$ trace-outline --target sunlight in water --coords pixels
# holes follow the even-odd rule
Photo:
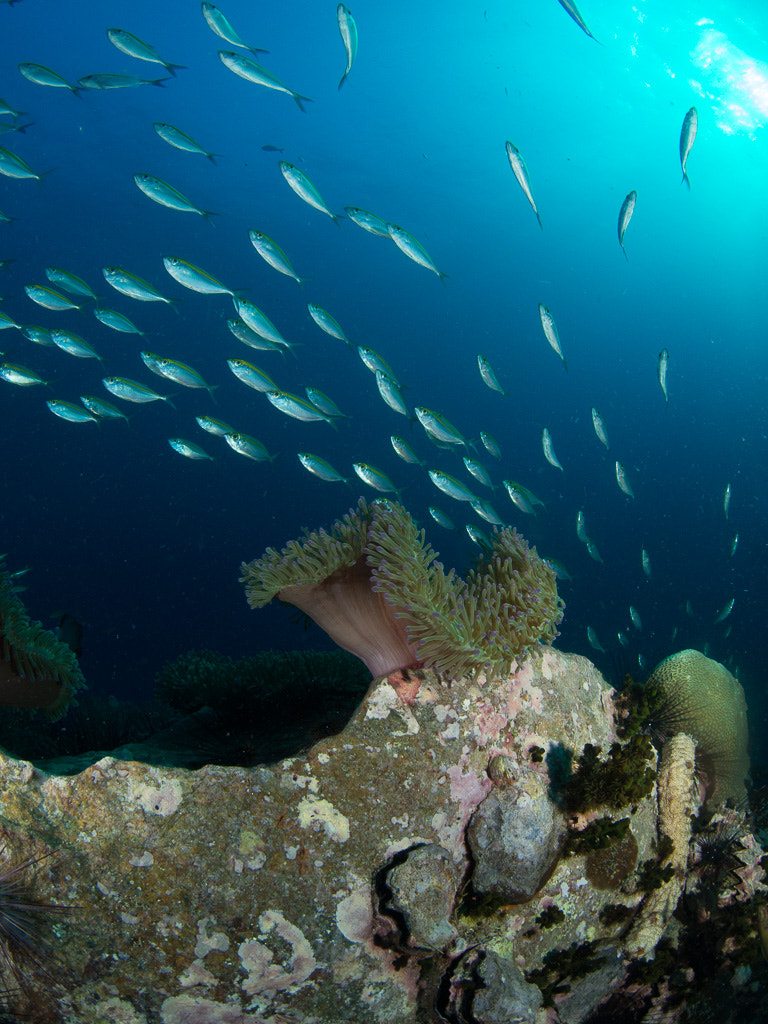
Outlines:
[[[709,21],[699,22],[702,31],[700,40],[691,54],[692,63],[701,73],[700,79],[692,78],[691,83],[701,96],[712,103],[718,126],[727,134],[745,133],[753,138],[757,129],[764,127],[768,118],[768,64],[751,56],[730,41],[726,34],[715,29]]]

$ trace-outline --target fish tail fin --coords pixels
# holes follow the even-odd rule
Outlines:
[[[162,396],[164,401],[168,403],[172,409],[176,410],[176,407],[172,399],[173,396]]]
[[[690,192],[690,181],[686,172],[684,170],[683,175],[681,182],[681,186],[684,182]]]
[[[181,300],[176,298],[171,298],[167,300],[167,303],[173,310],[177,315],[182,315],[179,307],[181,303]]]
[[[176,72],[179,70],[186,70],[187,66],[179,64],[169,63],[164,65],[167,71],[174,77],[176,77]]]
[[[292,93],[292,95],[299,108],[303,112],[307,112],[303,104],[307,102],[313,102],[311,98],[297,93]]]
[[[216,157],[220,157],[221,154],[207,152],[206,154],[205,154],[207,158],[212,164],[216,165]]]
[[[538,223],[541,230],[543,230],[543,224],[541,220],[541,218],[537,210],[536,212],[535,210]]]
[[[562,357],[562,361],[566,374],[568,371],[568,365],[566,357]]]
[[[271,52],[267,49],[255,47],[248,47],[247,49],[252,53],[258,58],[258,54],[268,54]]]
[[[326,423],[330,425],[334,431],[338,432],[338,426],[335,421],[335,417],[326,416],[324,418]]]
[[[339,81],[337,88],[340,90],[345,82],[346,81],[348,72],[346,70]]]
[[[625,248],[622,243],[621,247],[625,257],[625,259],[628,263],[628,256]]]
[[[338,228],[342,227],[340,221],[346,218],[344,214],[336,214],[331,212],[331,218]]]
[[[446,280],[450,277],[446,274],[438,271],[438,276],[443,286],[447,286],[445,284]]]
[[[219,215],[215,211],[205,210],[200,211],[201,216],[205,219],[207,223],[212,224],[210,225],[215,226],[214,222],[211,218]]]
[[[155,85],[153,86],[161,87],[165,88],[165,82],[169,81],[171,77],[167,77],[158,79],[151,80],[150,84]]]
[[[215,397],[214,392],[220,385],[215,385],[207,386],[206,390],[207,390],[214,404],[218,404]]]

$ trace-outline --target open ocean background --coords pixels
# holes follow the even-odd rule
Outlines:
[[[29,567],[24,597],[31,614],[52,628],[63,611],[84,624],[82,667],[92,692],[144,699],[163,663],[192,648],[207,647],[239,659],[260,650],[331,647],[319,629],[304,630],[284,607],[249,612],[238,580],[240,563],[343,514],[361,495],[378,496],[352,473],[352,462],[367,462],[389,474],[445,564],[465,571],[476,551],[464,525],[490,529],[470,508],[437,492],[424,469],[399,460],[389,435],[403,435],[430,469],[444,469],[480,492],[455,451],[442,450],[385,404],[358,354],[317,329],[305,306],[314,301],[336,317],[353,343],[374,348],[392,365],[408,403],[440,411],[470,439],[488,430],[502,447],[501,463],[477,446],[497,489],[482,495],[544,555],[561,561],[573,579],[560,585],[567,607],[557,646],[592,658],[612,681],[690,645],[729,665],[746,688],[753,734],[765,732],[765,620],[768,603],[766,416],[768,365],[768,9],[763,3],[583,0],[579,8],[599,44],[585,35],[556,0],[460,3],[354,0],[360,52],[341,90],[345,56],[332,0],[222,1],[222,9],[246,42],[269,50],[262,63],[293,89],[312,98],[304,114],[289,97],[233,76],[216,54],[232,47],[210,32],[196,0],[79,0],[0,3],[0,95],[31,126],[0,141],[45,177],[39,182],[0,177],[0,242],[2,311],[22,325],[59,326],[84,336],[103,357],[103,367],[2,331],[0,351],[53,382],[47,389],[0,383],[3,465],[0,540],[10,571]],[[299,357],[247,350],[226,328],[234,310],[229,297],[200,295],[176,285],[162,266],[166,253],[200,266],[265,310]],[[127,29],[184,69],[160,86],[72,93],[29,83],[16,69],[25,60],[49,66],[69,81],[101,71],[163,78],[164,68],[122,55],[106,38],[110,26]],[[428,251],[446,282],[408,259],[390,240],[370,235],[345,218],[339,226],[295,196],[278,170],[279,158],[298,165],[337,214],[354,205],[405,227]],[[45,284],[48,266],[62,267],[88,280],[103,304],[130,316],[146,336],[115,333],[84,311],[49,312],[26,298],[24,284]],[[225,359],[253,361],[290,393],[319,386],[349,415],[338,427],[289,419],[230,374]],[[77,401],[80,394],[96,394],[124,407],[131,421],[72,424],[50,414],[45,399]],[[278,457],[272,464],[245,460],[194,422],[210,414],[259,439]],[[120,265],[179,301],[178,309],[126,299],[103,281],[102,266]],[[143,367],[142,348],[190,364],[216,389],[214,397],[161,380]],[[161,177],[214,216],[213,222],[152,203],[133,183],[137,171]],[[106,374],[130,377],[174,397],[175,406],[120,404],[100,384]],[[305,286],[270,269],[249,244],[248,229],[262,230],[281,245]],[[217,155],[216,162],[168,147],[152,130],[154,121],[170,122]],[[700,127],[688,164],[691,190],[682,185],[678,144],[685,112],[696,105]],[[535,517],[518,512],[500,484],[505,477],[525,483],[547,506]],[[315,452],[353,480],[350,485],[322,482],[299,465],[298,451]],[[506,161],[507,138],[526,160],[543,231]],[[569,372],[543,337],[537,304],[555,316]],[[618,209],[632,188],[639,194],[622,255],[617,238]],[[177,435],[199,443],[216,461],[185,460],[166,443]],[[508,395],[488,390],[477,371],[476,354],[487,356]],[[579,508],[605,564],[593,562],[574,530]],[[591,407],[603,414],[612,447],[606,452],[591,427]],[[564,473],[545,462],[540,439],[547,426]],[[669,349],[668,405],[657,380],[657,357]],[[623,462],[635,494],[632,501],[616,485],[614,460]],[[429,519],[430,504],[445,510],[457,527],[448,532]],[[590,648],[586,626],[593,627],[606,653]],[[641,548],[651,556],[652,577],[641,571]],[[715,617],[733,597],[733,611],[722,623]],[[728,519],[722,504],[727,484],[733,491]],[[642,631],[630,622],[629,605],[640,613]]]

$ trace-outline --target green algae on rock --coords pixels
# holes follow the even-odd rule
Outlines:
[[[731,797],[743,797],[745,777],[749,766],[747,751],[748,732],[746,699],[741,685],[724,666],[692,648],[673,654],[658,664],[646,683],[654,725],[670,735],[684,733],[692,737],[697,744],[696,755],[697,768],[706,776],[709,798],[719,802]]]
[[[15,582],[16,576],[4,568],[4,555],[0,560],[0,705],[23,708],[42,708],[50,715],[59,717],[73,698],[74,692],[85,684],[76,656],[73,651],[39,623],[31,620],[19,596]]]
[[[330,529],[306,534],[301,540],[289,542],[280,552],[269,547],[262,557],[241,567],[248,603],[253,608],[263,607],[275,597],[302,609],[343,648],[360,657],[375,677],[412,667],[429,667],[452,677],[485,670],[490,674],[503,674],[538,645],[554,640],[564,607],[557,594],[555,573],[513,528],[494,529],[489,550],[463,580],[453,569],[446,573],[407,510],[396,501],[380,500],[369,505],[363,500]]]

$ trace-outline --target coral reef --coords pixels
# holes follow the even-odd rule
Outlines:
[[[695,650],[688,649],[673,654],[658,664],[646,682],[646,687],[653,725],[667,735],[686,732],[697,743],[697,771],[706,778],[708,799],[720,802],[730,797],[741,798],[744,794],[744,780],[749,767],[747,750],[748,734],[746,701],[742,687],[724,666]]]
[[[446,573],[408,512],[398,502],[381,500],[368,505],[364,500],[331,528],[310,533],[279,551],[269,547],[261,558],[242,566],[242,579],[251,608],[263,607],[274,598],[299,606],[342,647],[361,658],[375,677],[422,665],[454,677],[483,670],[494,675],[504,674],[540,643],[552,642],[563,611],[552,569],[510,528],[493,531],[490,553],[483,554],[464,580],[452,570]]]
[[[39,623],[31,620],[18,594],[17,575],[6,570],[3,555],[0,560],[0,705],[21,708],[42,708],[51,716],[60,716],[73,699],[75,691],[86,685],[77,660],[73,651]]]

